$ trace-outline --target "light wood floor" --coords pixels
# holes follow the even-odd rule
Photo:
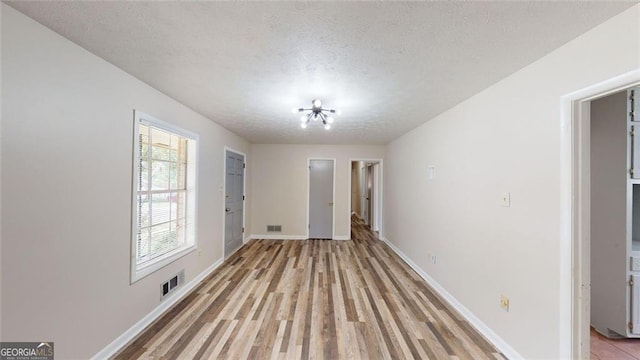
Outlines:
[[[591,343],[590,347],[592,360],[640,360],[640,339],[609,339],[598,333],[592,328],[590,336]]]
[[[313,240],[252,240],[231,257],[188,296],[150,327],[118,355],[117,359],[190,359],[213,358],[246,359],[339,359],[350,358],[373,359],[504,359],[502,355],[454,311],[448,308],[430,289],[423,280],[355,218],[352,225],[354,239],[347,241]]]

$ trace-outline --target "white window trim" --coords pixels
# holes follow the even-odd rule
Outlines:
[[[131,228],[131,234],[130,283],[132,284],[184,256],[194,251],[198,248],[198,228],[197,224],[198,214],[198,197],[199,159],[199,135],[158,119],[140,111],[134,110],[134,135],[132,163],[133,173],[132,181]],[[139,173],[138,162],[138,154],[136,151],[139,147],[139,126],[140,120],[148,121],[154,127],[171,132],[195,141],[195,149],[194,160],[195,166],[194,183],[192,187],[187,189],[187,195],[193,203],[193,243],[184,245],[141,265],[137,265],[137,249],[136,245],[137,227],[137,223],[135,218],[137,213],[137,194]]]

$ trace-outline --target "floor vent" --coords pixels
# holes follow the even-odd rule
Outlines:
[[[282,225],[267,225],[267,232],[281,232],[282,230]]]
[[[167,281],[162,284],[161,285],[161,299],[165,298],[176,289],[183,284],[184,280],[184,270],[181,270],[179,273],[172,277]]]

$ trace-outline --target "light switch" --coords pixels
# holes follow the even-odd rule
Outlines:
[[[640,257],[634,257],[631,257],[631,271],[640,271]]]
[[[429,180],[433,180],[435,176],[435,166],[431,165],[432,166],[428,166],[427,171],[428,178]]]
[[[506,207],[510,207],[510,192],[506,192],[501,195],[501,206]]]

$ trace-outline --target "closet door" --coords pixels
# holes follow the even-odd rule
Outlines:
[[[631,323],[632,327],[631,334],[640,334],[640,275],[631,275],[632,284],[631,289]]]
[[[628,90],[628,102],[627,111],[630,127],[629,131],[631,148],[630,153],[631,162],[630,167],[630,175],[632,179],[640,179],[640,86],[632,89]]]

